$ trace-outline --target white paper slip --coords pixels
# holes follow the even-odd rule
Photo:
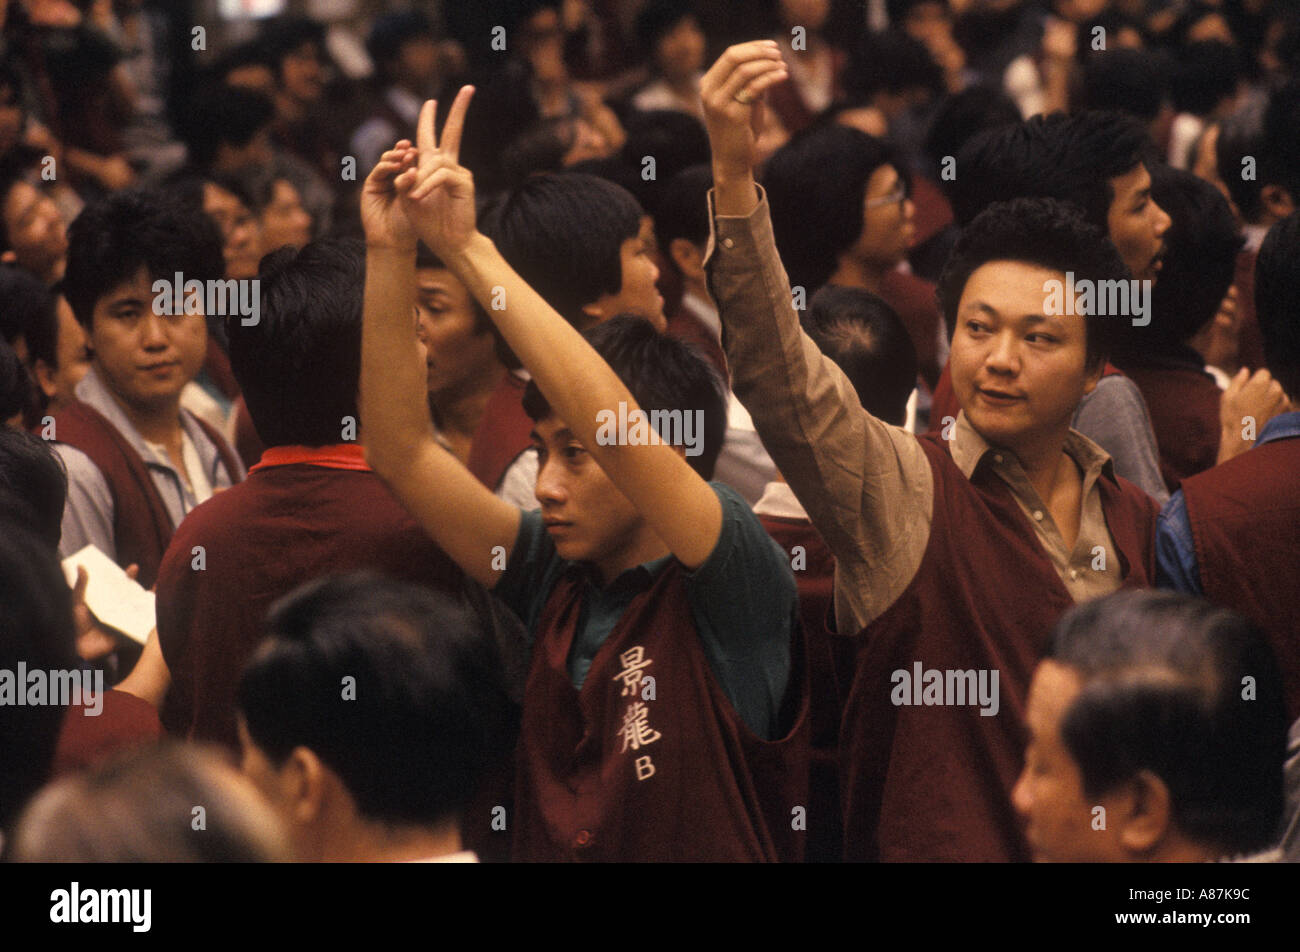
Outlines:
[[[156,626],[155,595],[125,574],[124,570],[94,545],[89,545],[63,560],[62,564],[69,586],[75,587],[78,566],[84,566],[89,577],[84,602],[99,622],[120,632],[142,645],[147,641],[149,633]]]

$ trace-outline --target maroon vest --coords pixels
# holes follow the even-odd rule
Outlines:
[[[113,531],[117,562],[124,568],[135,562],[139,567],[138,582],[146,588],[153,587],[162,558],[175,527],[143,459],[113,424],[94,408],[80,401],[74,401],[55,417],[55,432],[58,440],[85,453],[105,477],[114,505]],[[222,437],[206,421],[193,417],[216,448],[233,482],[240,470],[236,458]]]
[[[1074,603],[1009,488],[987,466],[979,466],[967,481],[940,439],[929,435],[919,440],[931,464],[934,483],[933,521],[924,557],[915,577],[897,600],[859,634],[859,655],[840,734],[846,860],[897,861],[1027,861],[1031,857],[1010,799],[1026,746],[1025,712],[1029,683],[1056,620]],[[1145,493],[1123,480],[1103,475],[1098,481],[1103,511],[1118,551],[1124,587],[1145,587],[1154,580],[1154,505]],[[984,717],[977,702],[950,706],[895,705],[893,671],[913,672],[917,661],[927,670],[998,670],[998,713]]]
[[[1193,368],[1155,368],[1131,367],[1125,372],[1139,387],[1149,410],[1159,450],[1161,473],[1170,492],[1178,489],[1182,480],[1215,466],[1219,449],[1221,392],[1209,373]]]
[[[522,409],[522,398],[527,383],[509,371],[491,395],[472,440],[467,467],[488,489],[495,491],[500,484],[508,468],[521,453],[530,446],[530,434],[535,424]]]
[[[1211,601],[1237,609],[1260,625],[1268,637],[1282,671],[1289,719],[1300,717],[1300,598],[1296,591],[1296,579],[1300,577],[1300,438],[1287,438],[1269,442],[1182,483],[1203,592]]]
[[[799,828],[796,807],[807,807],[807,684],[802,663],[793,664],[787,700],[798,699],[798,711],[782,722],[794,725],[782,739],[768,742],[750,733],[712,673],[690,612],[681,565],[673,561],[632,601],[596,654],[580,692],[574,689],[566,666],[581,613],[582,582],[573,571],[558,581],[543,609],[525,691],[516,776],[515,860],[534,861],[787,861],[801,859],[805,824],[816,820],[805,813]],[[791,658],[802,661],[802,647],[797,638]],[[645,677],[655,678],[652,698]]]
[[[835,560],[824,540],[808,520],[759,515],[760,523],[790,557],[797,588],[807,654],[809,678],[810,762],[809,816],[828,818],[810,825],[805,859],[810,862],[838,862],[842,852],[842,821],[839,816],[838,735],[845,695],[853,672],[854,639],[837,636],[826,627],[832,611]]]

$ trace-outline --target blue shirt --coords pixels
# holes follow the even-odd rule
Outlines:
[[[1181,490],[1175,492],[1158,516],[1156,542],[1157,586],[1198,595],[1204,594],[1199,573],[1190,523],[1187,513],[1184,495]],[[1300,437],[1300,411],[1279,414],[1266,424],[1256,443],[1256,448],[1274,440]]]
[[[791,634],[797,613],[797,592],[788,556],[767,533],[744,499],[729,486],[710,482],[723,507],[722,531],[712,553],[698,569],[685,575],[690,611],[711,669],[741,719],[757,736],[774,740],[790,671]],[[542,611],[558,579],[575,564],[559,556],[538,510],[524,512],[511,558],[493,592],[524,621],[531,640],[535,638]],[[575,689],[581,688],[595,655],[633,599],[649,587],[674,556],[669,555],[628,569],[602,588],[589,571],[584,582],[578,627],[568,660],[568,672]]]

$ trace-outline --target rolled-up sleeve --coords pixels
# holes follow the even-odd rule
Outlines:
[[[878,420],[864,410],[850,381],[801,329],[787,278],[775,247],[766,198],[760,188],[760,202],[747,217],[716,216],[709,193],[711,232],[706,258],[709,287],[721,314],[724,346],[732,375],[733,390],[750,414],[766,449],[837,559],[836,612],[840,630],[849,635],[881,613],[901,594],[918,570],[928,541],[933,509],[933,481],[928,461],[914,435]]]

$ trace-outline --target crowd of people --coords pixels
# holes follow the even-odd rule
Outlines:
[[[0,0],[0,856],[17,861],[1297,861],[1300,851],[1300,11],[1280,0],[488,0],[481,3],[341,3],[243,20],[204,2]],[[92,545],[153,594],[156,626],[139,642],[95,614],[81,554]]]

